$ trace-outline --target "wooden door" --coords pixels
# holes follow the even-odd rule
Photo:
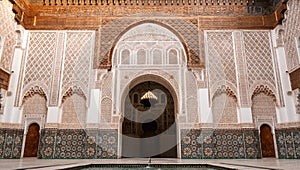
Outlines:
[[[275,153],[274,144],[273,136],[272,134],[271,127],[265,124],[260,127],[260,133],[261,145],[262,153],[262,157],[275,157]]]
[[[39,138],[39,132],[40,128],[38,124],[34,123],[29,126],[28,131],[26,137],[24,153],[24,157],[37,157],[38,150]]]

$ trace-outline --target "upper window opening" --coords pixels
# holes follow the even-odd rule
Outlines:
[[[171,49],[169,52],[169,56],[168,54],[169,60],[169,64],[178,64],[178,54],[176,50],[175,49]]]
[[[297,45],[298,57],[299,65],[300,63],[300,37],[298,37],[297,40]]]
[[[140,49],[137,53],[137,64],[147,64],[146,51],[142,49]]]
[[[162,64],[162,58],[163,60],[162,53],[160,50],[156,49],[153,51],[153,63],[154,65],[158,64]]]
[[[0,38],[0,60],[2,56],[3,43],[2,40],[3,42],[1,35]]]
[[[130,54],[129,50],[123,50],[121,56],[121,64],[130,64]]]
[[[119,40],[114,48],[112,61],[112,65],[121,65],[117,68],[127,69],[135,67],[143,67],[147,66],[152,67],[162,67],[170,65],[169,69],[180,66],[184,66],[184,63],[186,63],[186,54],[182,43],[178,37],[171,31],[166,28],[161,26],[157,24],[149,23],[145,23],[137,26],[129,30],[121,36]],[[127,51],[123,51],[126,49]]]

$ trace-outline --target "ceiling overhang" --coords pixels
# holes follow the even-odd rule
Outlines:
[[[144,17],[148,19],[152,17],[159,18],[159,17],[170,18],[197,18],[201,26],[201,29],[272,29],[282,22],[286,8],[286,0],[10,0],[13,5],[13,11],[15,14],[15,20],[26,29],[31,30],[54,30],[75,29],[94,30],[101,26],[101,20],[106,18],[113,19],[125,17],[129,18]]]
[[[296,69],[291,72],[290,72],[289,76],[290,75],[291,84],[292,90],[294,90],[298,88],[300,88],[300,81],[299,77],[300,73],[300,68],[298,68]]]
[[[9,73],[1,68],[0,69],[0,89],[3,89],[8,90],[9,83],[10,77],[10,73]]]

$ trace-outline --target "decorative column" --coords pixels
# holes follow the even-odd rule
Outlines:
[[[199,99],[198,97],[201,119],[201,123],[212,123],[213,121],[211,110],[211,108],[209,106],[209,93],[207,88],[200,88],[202,89],[198,89]]]
[[[7,123],[20,123],[21,121],[21,111],[19,107],[15,107],[14,105],[14,101],[16,97],[17,93],[18,82],[20,74],[21,67],[23,66],[22,59],[24,57],[27,39],[28,32],[24,30],[23,26],[18,25],[16,29],[17,34],[18,36],[16,42],[13,59],[12,66],[11,74],[10,78],[9,85],[6,97],[5,108],[3,117],[2,121],[6,122]]]
[[[57,48],[53,71],[53,78],[51,84],[51,88],[48,106],[47,120],[45,121],[47,122],[46,127],[50,127],[54,128],[55,124],[59,123],[60,119],[61,110],[59,107],[60,103],[59,98],[60,100],[59,94],[61,86],[62,66],[62,64],[64,56],[65,33],[63,32],[57,32]]]
[[[237,81],[239,97],[240,104],[239,115],[239,123],[252,123],[252,113],[251,109],[250,100],[248,93],[247,78],[245,58],[243,54],[243,43],[242,32],[240,31],[236,31],[234,32],[233,33],[234,44],[235,50],[234,48],[235,53],[234,54],[236,59],[237,71]]]
[[[281,27],[282,26],[278,26],[275,30],[272,31],[273,37],[272,35],[273,41],[273,47],[274,45],[276,59],[278,64],[277,64],[279,72],[279,76],[281,78],[277,80],[281,81],[281,83],[283,102],[283,107],[277,109],[277,113],[278,123],[295,122],[300,121],[300,115],[294,114],[296,113],[295,106],[295,102],[291,87],[291,85],[288,70],[286,61],[286,57],[284,47],[283,35],[284,31]]]
[[[91,89],[89,108],[88,107],[87,117],[86,122],[87,120],[87,125],[98,124],[100,117],[99,119],[100,112],[99,114],[100,109],[99,105],[100,103],[101,91],[100,89]]]

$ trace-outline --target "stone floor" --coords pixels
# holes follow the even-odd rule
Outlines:
[[[0,170],[19,169],[27,169],[46,170],[61,169],[73,167],[82,165],[95,164],[148,164],[148,158],[134,158],[118,159],[110,160],[104,159],[100,160],[78,159],[53,159],[49,160],[45,159],[27,158],[21,159],[0,159]],[[296,170],[300,170],[300,160],[292,159],[275,159],[271,158],[257,159],[238,159],[232,160],[228,159],[208,160],[183,160],[179,159],[157,158],[153,158],[151,162],[154,164],[206,164],[213,165],[235,169],[247,170],[251,170],[258,169],[256,170],[269,169],[275,169]]]

